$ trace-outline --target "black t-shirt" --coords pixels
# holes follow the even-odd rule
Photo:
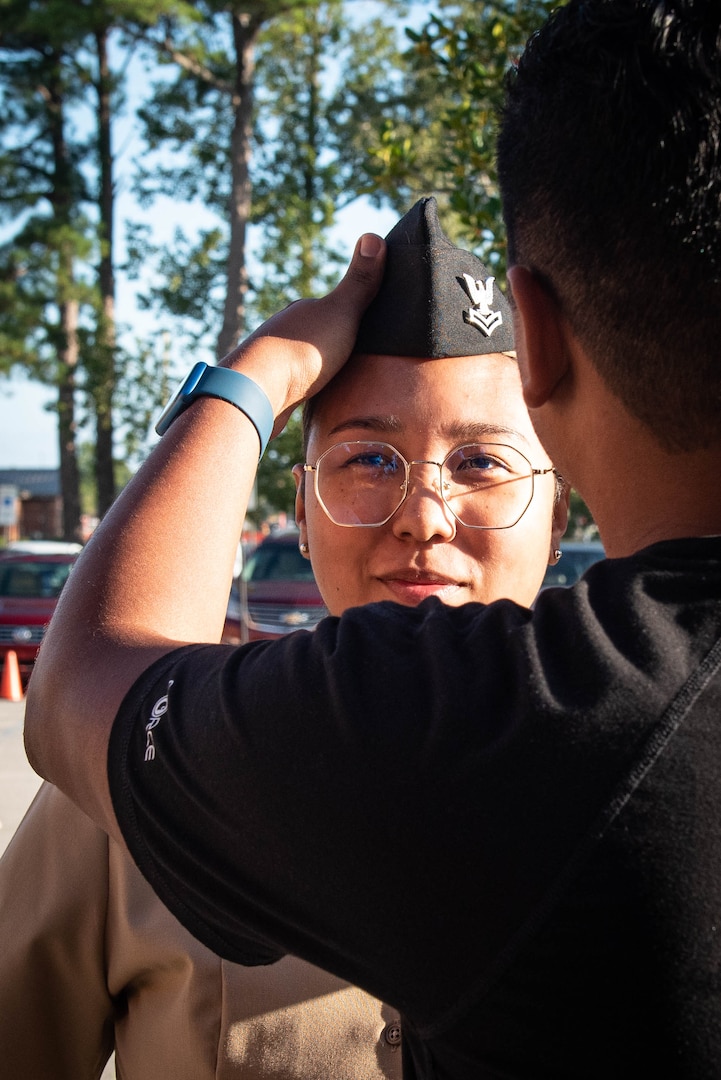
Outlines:
[[[414,609],[381,603],[324,620],[316,631],[243,647],[191,646],[168,655],[141,676],[120,709],[111,741],[109,774],[115,809],[129,849],[160,897],[190,931],[218,953],[239,963],[268,963],[287,951],[323,966],[396,1006],[404,1016],[404,1065],[409,1077],[462,1080],[493,1078],[618,1078],[663,1075],[695,1080],[721,1074],[721,538],[660,543],[631,558],[598,562],[575,588],[544,591],[531,612],[506,601],[450,609],[431,599]]]

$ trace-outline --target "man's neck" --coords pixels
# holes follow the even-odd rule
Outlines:
[[[721,474],[721,453],[719,449],[689,453],[669,454],[661,450],[655,453],[647,447],[645,453],[636,452],[624,468],[619,462],[617,476],[603,475],[603,470],[594,470],[593,477],[581,492],[588,504],[601,535],[606,552],[610,557],[627,555],[660,541],[692,537],[721,535],[721,499],[719,495],[719,478]],[[632,451],[631,445],[626,443],[628,453]],[[599,449],[599,462],[604,459]]]

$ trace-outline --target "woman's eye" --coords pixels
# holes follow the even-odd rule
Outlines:
[[[484,453],[471,456],[465,457],[455,463],[454,472],[489,472],[506,468],[503,462],[496,458]]]
[[[487,485],[499,483],[509,479],[514,475],[515,471],[511,463],[495,453],[491,453],[488,448],[480,446],[469,446],[459,451],[447,461],[447,468],[455,482],[461,485]]]
[[[475,457],[463,459],[459,464],[460,469],[484,470],[488,470],[499,466],[498,462],[486,455],[480,455]]]
[[[385,463],[384,459],[381,455],[374,453],[366,453],[362,454],[357,454],[347,460],[347,464],[352,465],[357,465],[375,467],[380,467]]]
[[[346,465],[361,470],[367,470],[376,472],[391,473],[395,472],[398,466],[396,460],[378,452],[368,452],[356,454],[349,458]]]

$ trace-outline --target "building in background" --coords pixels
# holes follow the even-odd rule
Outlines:
[[[51,468],[0,469],[0,542],[8,542],[20,539],[53,539],[62,536],[62,501],[59,470]]]

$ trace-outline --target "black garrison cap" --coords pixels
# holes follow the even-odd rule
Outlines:
[[[476,256],[453,245],[439,224],[435,197],[420,199],[387,235],[387,262],[380,290],[363,317],[354,351],[363,353],[436,358],[505,352],[514,350],[512,321],[509,305],[484,265]]]

